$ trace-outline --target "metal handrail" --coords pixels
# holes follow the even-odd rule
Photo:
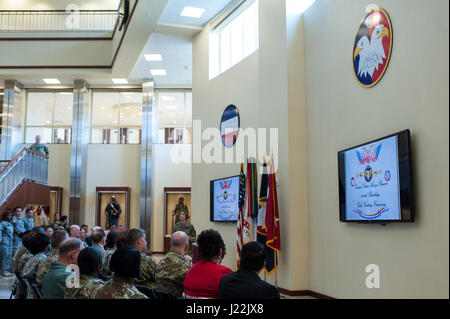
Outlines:
[[[48,180],[48,156],[31,150],[27,148],[23,148],[0,172],[0,204],[4,203],[15,189],[19,185],[25,180],[28,180],[42,184],[47,184]]]
[[[55,10],[0,10],[0,32],[113,32],[121,15],[118,10],[81,10],[77,11]]]

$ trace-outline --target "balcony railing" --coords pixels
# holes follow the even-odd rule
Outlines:
[[[123,15],[117,10],[82,10],[76,11],[54,10],[0,10],[0,32],[113,32]]]
[[[27,148],[23,148],[9,163],[9,164],[0,171],[0,205],[7,200],[16,187],[21,184],[23,180],[28,180],[42,184],[47,184],[48,180],[48,156],[35,152]]]

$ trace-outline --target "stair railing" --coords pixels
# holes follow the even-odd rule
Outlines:
[[[27,148],[23,148],[0,172],[0,205],[4,203],[15,189],[18,186],[25,180],[27,180],[42,184],[48,184],[48,156],[31,150]]]

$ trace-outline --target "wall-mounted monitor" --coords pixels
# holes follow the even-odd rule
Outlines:
[[[415,217],[412,174],[411,157],[410,130],[405,130],[400,132],[363,144],[338,152],[339,185],[340,221],[347,222],[385,223],[392,222],[413,222]]]
[[[239,206],[239,175],[210,181],[210,220],[214,222],[234,222],[238,220]]]

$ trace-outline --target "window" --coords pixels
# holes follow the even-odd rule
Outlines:
[[[259,46],[258,35],[258,1],[254,0],[240,8],[229,18],[223,22],[215,29],[210,32],[209,39],[209,78],[211,79],[219,75],[257,50]]]
[[[139,92],[93,92],[91,132],[91,143],[110,144],[140,144],[142,131],[142,94]]]
[[[28,92],[27,97],[26,117],[25,128],[25,143],[34,143],[36,134],[41,136],[41,143],[50,144],[50,143],[61,144],[66,144],[71,143],[72,112],[73,96],[73,92]]]
[[[156,135],[155,143],[164,144],[192,144],[192,92],[189,90],[158,90],[157,92],[156,109],[154,123]]]

